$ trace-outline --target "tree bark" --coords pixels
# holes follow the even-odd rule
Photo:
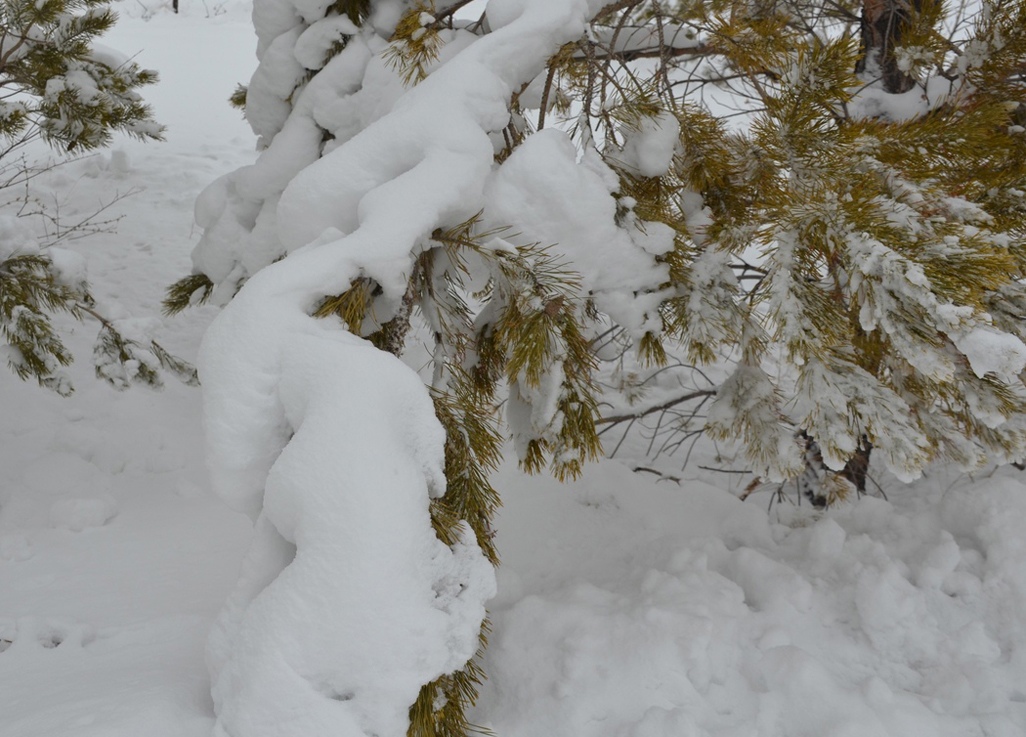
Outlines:
[[[832,471],[824,465],[820,448],[814,438],[803,430],[797,434],[805,446],[806,469],[797,480],[799,492],[804,496],[817,508],[825,508],[832,501],[824,483],[825,477],[831,474],[844,479],[851,483],[859,496],[865,492],[872,445],[867,436],[863,435],[854,454],[840,471]]]
[[[886,92],[900,94],[914,87],[915,79],[900,69],[894,51],[900,44],[903,31],[911,16],[921,8],[921,0],[864,0],[862,9],[861,42],[863,54],[856,68],[858,74],[878,71]]]

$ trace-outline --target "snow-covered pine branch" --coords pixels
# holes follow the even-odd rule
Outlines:
[[[172,288],[170,311],[207,297],[227,306],[205,338],[201,361],[211,462],[220,495],[255,518],[257,537],[239,583],[210,642],[219,735],[463,733],[478,673],[467,661],[478,646],[491,579],[491,516],[498,499],[485,478],[497,457],[499,406],[525,466],[571,476],[598,451],[599,396],[602,334],[616,330],[618,371],[629,360],[644,373],[677,355],[718,375],[704,427],[717,438],[740,443],[753,471],[777,479],[801,474],[814,443],[819,460],[837,471],[873,447],[895,473],[910,478],[939,456],[967,464],[1026,455],[1024,369],[1026,345],[1014,324],[1026,262],[1026,138],[1023,125],[1026,1],[990,6],[975,28],[943,40],[941,5],[922,3],[899,35],[857,37],[854,8],[800,3],[492,0],[477,20],[456,20],[455,7],[398,0],[255,0],[259,68],[236,96],[261,143],[258,160],[208,186],[195,207],[203,235],[194,253],[195,273]],[[412,335],[427,336],[431,389],[398,359]],[[879,65],[893,57],[904,82],[897,91]]]

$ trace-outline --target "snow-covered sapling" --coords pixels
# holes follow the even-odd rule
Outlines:
[[[195,371],[146,336],[123,334],[129,324],[100,315],[89,293],[84,260],[57,246],[64,240],[103,232],[116,221],[101,221],[98,216],[103,209],[75,223],[64,222],[34,201],[27,192],[27,182],[61,163],[33,164],[24,149],[35,141],[42,141],[62,155],[92,151],[108,145],[116,131],[144,140],[159,140],[162,132],[137,90],[156,81],[156,73],[142,68],[116,52],[97,44],[97,39],[113,25],[117,17],[103,0],[3,0],[0,4],[0,179],[0,191],[11,195],[0,220],[0,333],[4,361],[22,378],[35,378],[40,384],[65,395],[73,391],[69,377],[60,369],[73,359],[50,317],[59,311],[80,319],[89,315],[99,320],[102,327],[94,351],[97,375],[120,389],[134,382],[159,387],[162,367],[195,384]],[[41,234],[27,225],[33,214],[43,217],[46,227]]]

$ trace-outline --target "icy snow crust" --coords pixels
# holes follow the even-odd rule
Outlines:
[[[258,0],[254,13],[263,58],[250,89],[251,123],[270,146],[255,166],[221,180],[197,202],[197,219],[207,230],[195,261],[217,279],[234,265],[218,248],[234,237],[244,241],[227,255],[248,258],[253,275],[207,331],[200,354],[209,454],[215,488],[228,503],[255,518],[255,538],[238,583],[211,636],[208,655],[217,715],[215,734],[227,737],[405,735],[410,707],[423,684],[461,667],[475,651],[485,603],[494,593],[493,571],[470,534],[451,551],[434,536],[428,512],[429,495],[444,494],[443,435],[422,380],[402,362],[308,313],[322,296],[343,292],[358,275],[372,276],[393,299],[402,295],[417,241],[441,225],[457,223],[479,211],[494,157],[488,133],[508,123],[507,101],[514,87],[532,78],[558,46],[583,32],[588,3],[545,0],[491,2],[488,9],[493,32],[463,49],[421,84],[395,100],[392,110],[315,162],[320,134],[312,122],[320,104],[358,86],[363,73],[382,73],[369,53],[375,39],[352,43],[303,91],[291,116],[283,105],[301,66],[283,60],[305,35],[299,18],[316,19],[325,9],[298,2],[292,14],[277,0]],[[260,269],[283,248],[289,258]]]

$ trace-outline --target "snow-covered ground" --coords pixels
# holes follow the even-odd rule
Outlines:
[[[484,667],[490,676],[474,719],[504,737],[1022,737],[1026,728],[1026,477],[1006,470],[978,480],[938,469],[912,488],[885,483],[890,499],[865,498],[818,515],[784,500],[767,513],[767,493],[740,502],[735,477],[704,473],[693,460],[679,484],[632,472],[618,461],[599,464],[570,486],[503,468],[498,483],[506,504],[498,522],[499,594],[491,606],[494,631]],[[250,522],[212,497],[203,464],[199,392],[170,382],[163,392],[114,392],[91,377],[89,352],[96,325],[67,323],[79,361],[72,369],[78,392],[65,400],[0,373],[0,737],[206,737],[214,720],[202,647],[214,617],[231,589],[250,536]],[[40,180],[36,192],[69,219],[127,192],[110,212],[125,215],[116,232],[72,243],[87,258],[95,295],[108,314],[157,315],[165,286],[189,271],[193,201],[204,184],[253,159],[253,136],[225,98],[254,68],[252,29],[243,0],[202,4],[183,0],[183,14],[124,3],[122,22],[104,41],[161,72],[162,82],[146,92],[167,132],[165,144],[118,143],[118,150],[73,163]],[[161,322],[158,341],[191,359],[215,309],[200,308]]]

